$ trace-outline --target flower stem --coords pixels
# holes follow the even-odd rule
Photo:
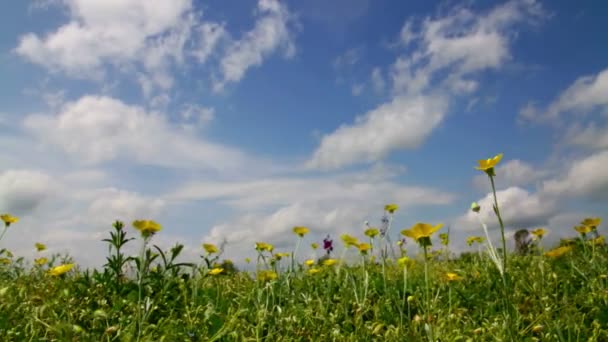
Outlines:
[[[506,272],[507,268],[507,255],[505,235],[504,230],[505,232],[504,224],[500,212],[498,204],[495,186],[493,176],[489,176],[491,183],[493,193],[494,203],[494,210],[497,216],[500,225],[501,231],[502,246],[503,262],[503,271]]]

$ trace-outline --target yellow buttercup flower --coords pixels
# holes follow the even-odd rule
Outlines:
[[[1,218],[3,222],[4,221],[6,227],[9,227],[11,224],[16,223],[19,221],[19,218],[11,215],[9,214],[4,214],[0,215],[0,220]]]
[[[210,275],[217,275],[221,274],[224,270],[225,269],[221,268],[218,267],[216,268],[211,269],[208,273]]]
[[[592,245],[600,246],[605,244],[605,241],[604,236],[599,236],[595,238],[589,240],[589,243]]]
[[[475,169],[487,172],[493,169],[501,160],[503,156],[503,154],[501,153],[492,158],[481,160],[478,161],[478,165]]]
[[[477,243],[481,244],[484,240],[483,237],[477,236],[471,236],[466,239],[466,241],[467,245],[471,246],[473,243]]]
[[[328,259],[327,259],[323,261],[323,265],[326,266],[332,266],[336,264],[337,264],[337,260],[335,259],[330,259],[332,258]]]
[[[156,222],[151,220],[135,220],[132,224],[134,228],[140,231],[142,235],[142,236],[146,237],[156,233],[160,231],[162,228],[162,226]]]
[[[274,250],[274,246],[270,244],[263,242],[256,242],[256,250],[261,251],[266,251],[271,252]]]
[[[545,234],[547,233],[546,229],[542,228],[538,228],[536,229],[531,231],[531,234],[535,236],[540,239],[542,239]]]
[[[581,234],[587,234],[591,232],[592,230],[593,229],[589,226],[585,225],[580,225],[582,226],[578,226],[574,227],[574,230]]]
[[[396,204],[386,204],[384,210],[392,214],[397,210],[398,210],[399,206]]]
[[[218,247],[213,244],[204,243],[203,245],[202,245],[205,251],[209,254],[214,254],[219,252],[219,251]]]
[[[406,256],[405,256],[398,259],[397,262],[399,266],[409,269],[410,268],[414,265],[414,260],[413,260]]]
[[[367,236],[371,238],[373,238],[378,235],[379,235],[379,230],[376,228],[373,227],[366,229],[364,233]]]
[[[46,250],[47,247],[44,244],[40,243],[35,243],[35,248],[36,248],[38,252]]]
[[[48,264],[48,259],[44,257],[40,257],[42,258],[36,258],[34,261],[36,265],[42,266],[46,264],[47,262]]]
[[[317,268],[312,268],[308,270],[308,273],[312,275],[316,274],[317,273],[321,272],[321,269]]]
[[[445,275],[446,280],[451,282],[452,281],[457,281],[462,280],[462,277],[455,273],[451,272],[447,272]]]
[[[278,274],[275,272],[271,270],[259,270],[257,274],[257,278],[259,281],[263,281],[265,282],[274,280],[278,278]]]
[[[590,218],[586,218],[580,223],[583,225],[591,227],[593,229],[595,229],[601,224],[602,220],[600,217],[591,218],[590,216]]]
[[[54,276],[58,276],[66,273],[70,271],[74,266],[73,262],[69,264],[64,264],[54,267],[48,271],[48,274]]]
[[[560,257],[569,252],[572,250],[572,246],[561,246],[563,247],[559,247],[552,250],[544,253],[544,255],[552,258],[556,258]]]
[[[309,267],[313,266],[315,262],[313,259],[309,259],[305,261],[304,264],[308,266]]]
[[[318,249],[319,245],[320,244],[314,243],[312,243],[311,246],[312,249],[314,250]]]
[[[277,253],[273,256],[278,260],[280,260],[285,257],[289,257],[291,254],[286,252],[280,252],[282,253]]]
[[[357,246],[359,250],[362,254],[367,254],[367,252],[371,249],[371,245],[367,243],[361,243]]]
[[[413,239],[419,243],[425,246],[430,245],[430,239],[431,235],[439,230],[443,227],[443,224],[439,224],[434,226],[430,224],[426,223],[422,223],[418,222],[409,229],[405,229],[401,231],[402,235],[409,237]]]
[[[306,227],[301,226],[297,226],[293,228],[293,232],[299,236],[302,237],[307,234],[309,233],[309,229]]]
[[[351,246],[357,246],[358,244],[358,240],[354,237],[348,234],[345,234],[341,235],[342,242],[343,241],[347,248]]]

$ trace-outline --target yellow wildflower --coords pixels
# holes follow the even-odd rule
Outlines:
[[[35,243],[35,248],[36,248],[38,252],[46,250],[47,247],[44,244],[40,243]]]
[[[270,244],[263,242],[256,242],[256,250],[261,251],[266,251],[271,252],[274,250],[274,246]]]
[[[531,231],[531,234],[535,236],[540,239],[542,239],[545,234],[547,233],[546,229],[542,228],[538,228],[536,229]]]
[[[414,265],[414,260],[413,260],[406,256],[405,256],[398,259],[397,262],[399,266],[409,269],[410,268]]]
[[[301,226],[297,226],[293,228],[293,232],[297,235],[301,237],[309,233],[309,229],[306,227]]]
[[[359,250],[362,254],[367,254],[367,252],[371,249],[371,245],[367,243],[361,243],[357,246]]]
[[[477,243],[481,244],[483,241],[483,237],[477,236],[469,236],[466,240],[467,245],[471,246],[473,243]]]
[[[277,253],[274,255],[277,260],[281,260],[284,257],[288,257],[292,254],[285,252],[280,252],[282,253]]]
[[[401,231],[402,235],[409,237],[413,239],[424,246],[430,245],[430,239],[431,235],[439,230],[443,227],[443,224],[440,224],[433,226],[427,223],[422,223],[418,222],[409,229],[405,229]]]
[[[392,214],[397,210],[398,210],[399,206],[396,204],[387,204],[386,206],[385,204],[384,210]]]
[[[219,251],[218,247],[213,244],[204,243],[203,245],[202,245],[205,251],[209,254],[214,254],[219,252]]]
[[[544,253],[544,255],[553,258],[557,258],[562,256],[572,250],[572,246],[561,246],[563,247],[559,247],[552,250]]]
[[[40,257],[42,258],[37,258],[34,260],[36,265],[42,266],[46,264],[47,262],[48,264],[48,259],[44,257]]]
[[[5,264],[7,265],[11,263],[11,260],[8,258],[0,258],[0,264]]]
[[[313,275],[317,273],[321,272],[321,269],[317,268],[310,268],[308,271],[309,274]]]
[[[245,257],[245,262],[248,263],[252,262],[251,261],[251,260],[248,256],[246,259]]]
[[[4,221],[6,227],[9,227],[10,225],[19,221],[19,218],[11,215],[9,214],[3,214],[1,215],[0,216],[0,220],[1,218],[3,222]]]
[[[447,272],[445,275],[446,280],[451,282],[452,281],[457,281],[462,280],[462,277],[455,273],[451,272]]]
[[[221,268],[218,267],[216,268],[211,269],[208,273],[210,275],[217,275],[221,274],[224,270],[225,269]]]
[[[312,249],[314,250],[318,249],[319,245],[316,243],[312,243],[311,246]]]
[[[142,236],[147,237],[155,233],[159,232],[162,228],[162,226],[156,222],[151,220],[135,220],[132,224],[134,228],[140,231],[142,235]]]
[[[259,270],[257,274],[257,279],[260,281],[270,281],[274,280],[278,278],[278,274],[275,272],[271,270]]]
[[[604,245],[605,241],[604,236],[599,236],[597,237],[589,240],[589,242],[590,244],[598,246],[600,245]]]
[[[313,266],[315,262],[313,259],[309,259],[305,261],[304,264],[308,266],[309,267]]]
[[[357,246],[358,244],[358,240],[354,237],[348,234],[345,234],[341,235],[342,242],[343,241],[347,248],[351,246]]]
[[[590,218],[586,218],[580,223],[583,225],[591,227],[593,229],[595,229],[601,224],[602,220],[600,217],[594,217],[596,218],[588,217]]]
[[[574,230],[583,235],[591,232],[592,230],[593,229],[589,226],[585,225],[580,225],[582,226],[578,226],[574,227]]]
[[[488,172],[494,168],[501,160],[503,156],[503,154],[501,153],[492,158],[477,161],[479,166],[475,167],[478,170]]]
[[[373,238],[378,235],[379,235],[379,230],[376,228],[372,227],[365,230],[364,234],[369,237],[372,238]]]
[[[54,267],[48,271],[48,274],[54,276],[58,276],[66,273],[70,271],[74,266],[73,262],[69,264],[64,264]]]
[[[323,265],[326,266],[332,266],[336,264],[337,262],[337,260],[335,259],[329,258],[331,259],[327,259],[323,261]]]

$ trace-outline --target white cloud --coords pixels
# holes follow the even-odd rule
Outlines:
[[[180,51],[173,48],[183,46],[183,34],[190,29],[182,25],[188,21],[186,15],[192,6],[189,0],[162,0],[153,2],[141,0],[113,1],[95,1],[73,0],[64,2],[70,12],[70,22],[43,37],[33,33],[29,33],[21,37],[16,52],[34,63],[42,65],[51,69],[64,71],[73,76],[82,74],[99,76],[103,73],[102,64],[117,64],[134,61],[144,58],[148,67],[156,66],[165,58],[170,56],[180,58]]]
[[[346,67],[351,67],[358,63],[361,57],[362,49],[360,48],[353,48],[348,50],[343,54],[338,56],[334,59],[333,64],[334,68],[339,69]]]
[[[430,188],[407,186],[396,183],[392,180],[400,170],[379,166],[365,172],[340,174],[308,178],[285,178],[223,183],[203,182],[185,184],[174,193],[167,196],[167,200],[189,201],[198,200],[211,200],[218,201],[235,209],[242,214],[233,219],[216,224],[206,236],[205,241],[221,242],[225,238],[229,244],[229,253],[235,253],[239,256],[253,253],[251,247],[255,241],[264,241],[275,244],[280,249],[293,244],[294,240],[291,228],[297,225],[305,225],[311,229],[311,238],[315,239],[329,233],[335,237],[342,232],[352,231],[358,227],[362,227],[365,220],[375,221],[381,214],[384,204],[394,202],[400,205],[399,213],[407,212],[409,208],[420,206],[445,205],[450,204],[455,199],[454,195]]]
[[[568,142],[573,145],[576,145],[592,149],[608,149],[608,125],[601,126],[594,123],[591,123],[584,128],[579,125],[572,125],[566,135]]]
[[[608,69],[605,69],[595,75],[587,75],[579,78],[565,90],[553,101],[548,106],[546,110],[542,110],[532,103],[529,103],[521,109],[518,119],[522,122],[550,122],[559,119],[561,114],[566,113],[571,113],[575,114],[579,117],[592,111],[597,109],[604,110],[608,109],[608,76]]]
[[[529,22],[543,14],[540,5],[534,1],[514,0],[496,7],[486,13],[478,14],[463,8],[442,17],[424,19],[417,31],[412,20],[406,22],[401,32],[402,45],[409,52],[398,57],[389,70],[389,78],[392,82],[393,98],[362,116],[357,117],[354,124],[343,125],[325,136],[306,166],[315,168],[324,169],[337,168],[352,164],[379,160],[395,149],[415,148],[421,144],[442,121],[448,111],[448,105],[452,96],[472,94],[478,87],[478,82],[473,78],[474,74],[483,70],[500,68],[510,57],[509,45],[511,40],[510,34],[517,23]],[[384,87],[379,68],[372,71],[372,79],[377,89]]]
[[[556,198],[538,193],[531,193],[519,187],[511,187],[497,192],[497,196],[501,215],[507,230],[510,231],[545,224],[549,218],[556,214],[558,207]],[[494,201],[492,193],[488,194],[476,202],[482,207],[480,213],[475,213],[470,210],[456,221],[456,227],[461,231],[468,231],[481,230],[477,215],[487,224],[489,228],[493,230],[499,227],[497,219],[492,209]]]
[[[27,130],[41,141],[59,147],[62,151],[87,164],[96,164],[120,158],[129,158],[138,163],[168,167],[218,170],[232,170],[252,161],[237,150],[201,140],[188,132],[173,126],[166,121],[165,116],[155,112],[147,112],[141,107],[128,105],[116,99],[107,97],[85,96],[74,102],[65,103],[58,115],[42,115],[38,114],[27,116],[24,120],[24,125]]]
[[[11,213],[15,215],[24,215],[29,214],[33,211],[52,194],[55,189],[50,177],[43,172],[31,170],[8,170],[0,173],[0,210]]]
[[[342,126],[332,133],[323,137],[320,145],[307,165],[308,167],[324,169],[332,169],[359,162],[370,162],[378,160],[396,148],[417,148],[441,121],[447,110],[447,100],[440,96],[420,96],[415,98],[401,97],[396,97],[391,102],[384,104],[362,116],[357,117],[354,124]]]
[[[351,92],[353,96],[360,96],[365,88],[364,84],[357,83],[357,84],[352,85],[351,90]]]
[[[196,49],[191,53],[196,57],[200,63],[204,63],[209,57],[211,55],[222,39],[228,39],[228,34],[223,23],[221,24],[208,22],[201,24],[198,28],[200,35],[200,43]]]
[[[377,93],[381,93],[384,91],[385,87],[385,81],[380,68],[376,67],[372,70],[371,79],[374,91]]]
[[[514,160],[510,160],[500,165],[496,169],[496,175],[497,173],[496,182],[502,187],[508,187],[523,186],[534,183],[547,175],[547,171],[536,169],[531,165],[525,162],[516,159]],[[474,186],[479,189],[488,189],[489,184],[488,177],[484,174],[480,174],[474,177],[473,182]]]
[[[587,198],[604,200],[608,199],[608,173],[605,169],[608,164],[608,151],[601,151],[582,159],[572,161],[571,166],[565,176],[543,182],[543,191],[552,196],[564,196],[568,197],[577,196]]]
[[[253,29],[244,34],[242,38],[231,42],[221,60],[220,65],[222,74],[221,79],[216,81],[214,85],[214,91],[221,91],[227,83],[240,81],[248,69],[252,67],[261,65],[264,59],[279,49],[283,49],[284,53],[286,57],[292,57],[295,53],[295,46],[289,24],[292,18],[285,4],[276,0],[259,0],[257,8],[258,18]]]

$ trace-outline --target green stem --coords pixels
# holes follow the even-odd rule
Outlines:
[[[142,298],[142,288],[143,272],[145,268],[145,260],[144,262],[147,239],[145,237],[142,244],[142,248],[140,254],[140,261],[138,273],[138,303],[137,310],[138,326],[138,330],[137,341],[139,341],[141,336],[142,324],[142,316],[141,312]]]
[[[0,241],[1,241],[6,232],[8,227],[7,228],[6,224],[1,234],[0,235]]]
[[[504,224],[500,212],[498,204],[495,186],[493,176],[489,176],[491,183],[493,193],[494,203],[494,209],[498,219],[500,225],[501,231],[502,246],[503,258],[503,270],[506,274],[507,270],[507,255],[505,235],[504,230],[505,232]]]

